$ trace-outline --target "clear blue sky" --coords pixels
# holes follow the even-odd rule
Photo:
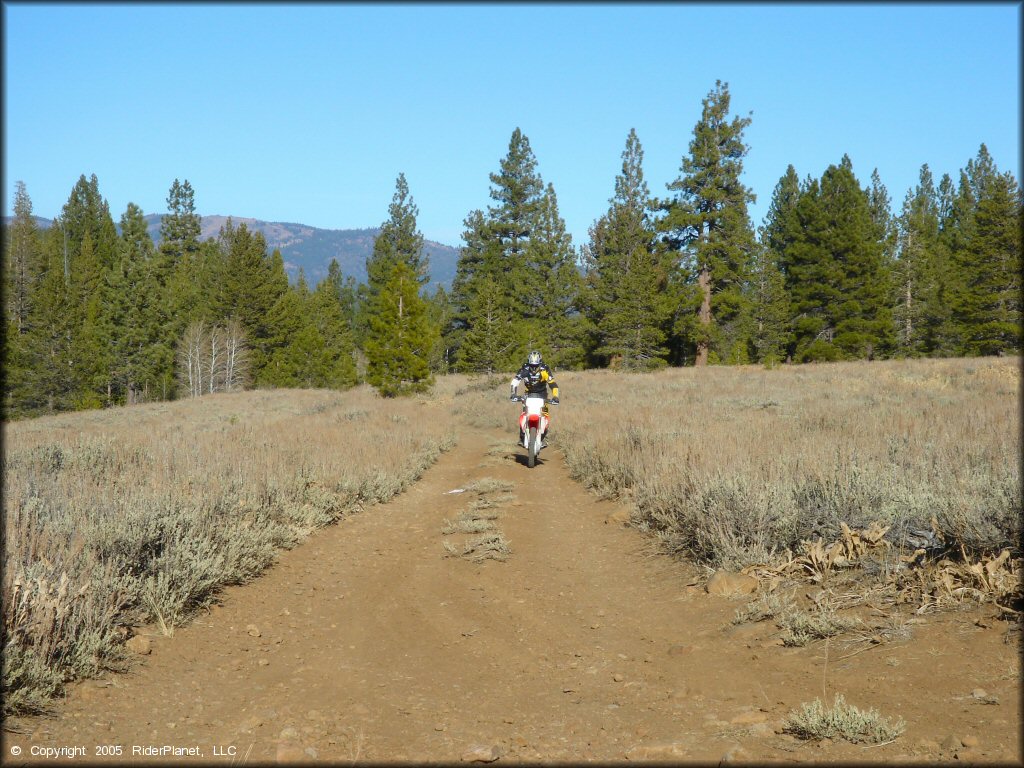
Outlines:
[[[786,165],[816,177],[847,153],[863,185],[876,167],[897,211],[924,163],[955,178],[984,141],[1000,170],[1020,175],[1020,4],[500,4],[290,5],[236,4],[25,4],[4,2],[3,213],[10,215],[15,181],[24,180],[37,216],[57,217],[79,175],[96,175],[116,221],[131,201],[148,213],[165,212],[168,189],[175,178],[192,182],[197,211],[344,229],[377,226],[386,219],[397,173],[404,172],[420,212],[419,227],[427,238],[458,246],[466,213],[490,204],[488,174],[497,170],[516,126],[528,136],[544,181],[553,183],[574,244],[585,243],[589,227],[607,208],[628,130],[635,127],[645,152],[644,169],[652,194],[667,195],[665,185],[677,177],[704,99],[719,78],[729,84],[733,114],[752,114],[743,181],[758,195],[750,214],[759,226]]]

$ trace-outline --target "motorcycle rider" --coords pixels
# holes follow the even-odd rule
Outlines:
[[[524,384],[528,394],[546,397],[548,387],[551,387],[551,403],[559,405],[559,390],[553,374],[549,367],[543,363],[541,355],[539,351],[534,350],[529,353],[526,363],[520,368],[511,381],[511,388],[510,399],[514,400],[517,395],[518,385]],[[547,447],[546,437],[547,428],[541,436],[541,447]],[[550,418],[548,404],[544,403],[543,412],[545,417]],[[520,443],[523,438],[523,433],[520,429]]]

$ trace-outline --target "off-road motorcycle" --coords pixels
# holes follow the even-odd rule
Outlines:
[[[522,411],[519,417],[520,443],[527,451],[528,457],[527,461],[528,467],[533,468],[540,450],[544,447],[542,437],[547,431],[550,420],[549,416],[544,413],[544,406],[548,404],[559,404],[546,398],[542,395],[528,394],[524,396],[515,396],[512,401],[523,403]]]

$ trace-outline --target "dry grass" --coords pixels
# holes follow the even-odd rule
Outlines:
[[[785,367],[769,370],[752,367],[681,368],[631,377],[604,371],[560,375],[565,405],[557,415],[562,450],[574,476],[598,494],[633,499],[640,526],[659,536],[668,550],[716,566],[740,567],[776,561],[788,551],[799,552],[801,541],[832,540],[840,535],[842,522],[855,529],[883,522],[895,555],[907,554],[910,531],[930,528],[933,516],[938,533],[947,546],[962,545],[967,552],[997,552],[1004,547],[1016,548],[1021,532],[1020,360],[988,358],[967,360],[920,360]]]
[[[3,581],[3,677],[5,713],[41,711],[65,681],[124,665],[123,643],[133,625],[150,621],[169,633],[227,584],[245,583],[271,563],[278,548],[293,546],[312,531],[371,504],[384,501],[414,482],[451,442],[448,433],[436,430],[438,404],[425,400],[383,400],[365,386],[345,393],[322,391],[263,391],[209,396],[196,400],[46,417],[4,425],[4,520],[6,539]]]
[[[459,547],[447,541],[442,542],[447,556],[463,558],[475,562],[491,559],[505,561],[512,551],[509,543],[495,522],[499,516],[499,507],[515,499],[514,494],[509,493],[515,484],[489,477],[482,477],[467,485],[464,490],[476,495],[454,521],[445,519],[441,529],[442,535],[469,534]]]
[[[892,742],[904,732],[905,724],[901,719],[894,723],[873,709],[863,710],[846,703],[842,695],[836,695],[832,708],[825,707],[819,698],[802,705],[800,711],[791,713],[784,724],[783,730],[803,739],[832,739],[841,738],[854,743],[882,744]]]
[[[766,592],[761,594],[742,608],[736,610],[732,624],[737,625],[747,623],[754,623],[764,621],[793,611],[796,607],[793,595],[789,594],[781,594],[777,592]]]
[[[492,559],[502,561],[506,560],[511,551],[509,543],[500,531],[495,530],[471,538],[465,541],[461,549],[444,541],[444,547],[450,556],[459,557],[476,562]]]
[[[858,619],[839,614],[831,606],[823,605],[806,611],[793,608],[785,611],[776,616],[777,625],[783,630],[781,637],[784,646],[801,647],[815,640],[830,638],[844,633],[862,625]]]

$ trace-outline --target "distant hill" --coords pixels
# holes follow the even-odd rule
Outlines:
[[[327,275],[328,266],[332,258],[336,258],[343,273],[361,282],[366,280],[365,261],[371,254],[379,228],[337,230],[323,229],[296,223],[269,222],[243,217],[231,216],[235,227],[244,222],[251,231],[261,231],[267,241],[269,251],[280,249],[289,276],[295,280],[301,267],[312,287]],[[442,284],[448,290],[454,278],[458,256],[458,248],[427,240],[424,244],[424,250],[429,260],[431,285]],[[229,216],[211,215],[201,217],[201,239],[215,238]],[[161,214],[151,214],[146,218],[153,241],[158,243]]]
[[[359,283],[366,280],[365,261],[371,254],[379,228],[337,230],[323,229],[296,223],[269,222],[243,217],[231,216],[234,225],[245,223],[250,230],[262,232],[267,241],[269,252],[280,249],[289,277],[295,280],[301,267],[312,287],[326,276],[331,259],[336,258],[345,276],[353,276]],[[454,278],[458,256],[458,248],[427,240],[424,244],[424,250],[429,261],[432,290],[439,284],[449,289]],[[201,240],[215,238],[227,220],[227,215],[201,216]],[[162,214],[153,214],[145,216],[150,236],[158,243]],[[52,220],[34,216],[41,229],[52,225]],[[4,217],[4,224],[10,224],[10,217]]]

